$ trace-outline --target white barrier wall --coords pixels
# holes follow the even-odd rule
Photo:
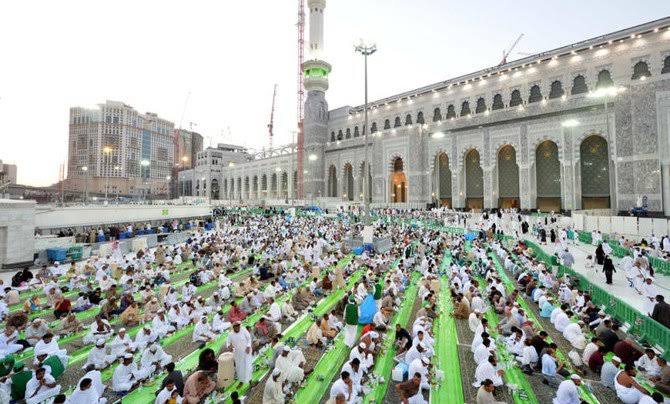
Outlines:
[[[598,230],[604,233],[615,233],[633,237],[651,237],[653,234],[659,237],[670,234],[670,224],[668,220],[663,218],[640,218],[628,216],[601,216],[578,213],[573,213],[571,217],[575,229],[581,231],[589,231]]]
[[[8,200],[0,199],[0,269],[5,265],[33,262],[34,238],[34,219],[35,201],[22,201]]]
[[[155,220],[165,220],[191,217],[206,216],[211,215],[211,207],[201,205],[110,205],[108,206],[84,206],[49,208],[37,208],[35,212],[35,227],[40,229],[76,227],[81,226],[95,226],[103,224],[150,221]]]
[[[51,248],[67,248],[71,247],[75,245],[75,237],[65,237],[47,236],[45,237],[35,237],[34,251],[37,252]]]

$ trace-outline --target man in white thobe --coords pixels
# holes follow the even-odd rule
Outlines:
[[[580,321],[581,322],[575,323],[569,323],[565,328],[563,332],[563,336],[569,341],[574,348],[581,350],[585,349],[586,343],[586,339],[581,328],[584,323]]]
[[[80,381],[77,388],[69,398],[66,402],[66,404],[80,404],[78,403],[105,404],[107,401],[107,399],[100,396],[94,386],[91,379],[86,378]]]
[[[170,324],[165,316],[165,311],[162,309],[158,311],[157,316],[152,319],[152,323],[151,327],[154,333],[160,338],[164,337],[170,333],[175,331],[175,328]]]
[[[141,370],[149,375],[160,371],[165,366],[172,361],[172,356],[166,353],[159,344],[153,343],[147,349],[143,351],[140,362]]]
[[[226,348],[231,349],[234,355],[235,369],[237,379],[242,383],[246,383],[250,380],[252,371],[251,340],[251,336],[249,332],[246,328],[242,328],[240,323],[236,322],[233,326],[233,330],[230,333],[226,342]]]
[[[300,383],[304,378],[304,371],[300,366],[304,361],[304,357],[301,352],[297,355],[292,355],[292,350],[287,346],[283,346],[282,351],[280,356],[278,356],[275,362],[275,369],[278,369],[281,373],[280,380],[290,383]]]
[[[84,379],[89,378],[92,382],[92,384],[95,389],[100,397],[103,397],[105,392],[106,386],[102,382],[102,376],[100,371],[95,369],[91,366],[86,368],[87,372],[79,381],[80,383]]]
[[[475,381],[473,384],[474,387],[479,387],[484,380],[488,379],[492,380],[495,386],[499,386],[503,385],[502,370],[497,370],[497,362],[494,356],[490,356],[488,361],[484,362],[477,366],[475,373]]]
[[[137,350],[143,350],[149,345],[157,340],[158,336],[154,333],[152,331],[149,325],[146,325],[140,330],[136,336],[134,344]]]
[[[214,334],[210,325],[207,320],[207,317],[203,316],[201,319],[201,321],[196,324],[193,331],[192,338],[193,342],[207,343],[211,341],[215,338],[215,334]]]
[[[57,384],[54,378],[49,374],[48,374],[44,368],[38,368],[35,372],[32,378],[27,382],[25,393],[25,400],[26,404],[37,404],[47,400],[50,398],[59,394],[61,389],[61,386]]]
[[[126,353],[135,351],[135,346],[133,342],[126,332],[126,328],[120,328],[117,335],[112,341],[111,346],[111,354],[117,357],[121,357]]]
[[[573,374],[569,379],[565,380],[560,383],[556,393],[556,396],[553,400],[553,404],[579,404],[581,401],[579,397],[578,386],[581,385],[581,379],[579,375]]]
[[[107,349],[105,345],[105,340],[101,338],[96,342],[96,346],[90,350],[87,360],[84,366],[86,369],[89,365],[93,365],[95,369],[101,370],[106,368],[110,365],[116,360],[116,356],[107,354]]]
[[[262,404],[285,404],[285,395],[282,388],[282,382],[280,381],[281,375],[281,371],[275,368],[270,378],[266,382],[263,392],[263,397]]]
[[[426,357],[422,357],[422,358],[414,360],[409,366],[408,374],[411,375],[418,373],[421,375],[421,389],[430,389],[429,378],[428,378],[430,367],[430,359]]]
[[[653,312],[656,302],[655,297],[660,294],[660,293],[657,287],[651,282],[653,282],[652,278],[646,278],[645,282],[641,286],[641,293],[643,297],[644,304],[643,305],[643,313],[644,313],[650,316]]]
[[[344,364],[341,370],[341,373],[348,373],[352,382],[352,395],[355,396],[362,391],[362,387],[361,383],[363,378],[364,371],[362,370],[360,361],[356,357]]]
[[[172,395],[176,391],[176,387],[173,380],[169,379],[166,383],[165,387],[160,391],[155,400],[153,404],[164,404]],[[183,399],[181,396],[178,396],[176,400],[177,404],[181,404]]]
[[[119,364],[113,373],[112,384],[112,389],[116,392],[126,392],[130,390],[147,376],[143,373],[141,373],[137,366],[133,361],[133,355],[130,353],[126,353],[123,357],[123,363]]]
[[[62,349],[58,346],[57,337],[55,337],[50,333],[46,333],[39,342],[38,341],[34,348],[34,352],[35,356],[46,354],[48,356],[56,355],[60,359],[64,366],[67,366],[68,361],[67,350]]]

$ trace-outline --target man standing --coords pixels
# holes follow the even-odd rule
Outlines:
[[[612,260],[608,254],[604,259],[603,268],[603,272],[605,273],[606,279],[606,283],[610,285],[613,283],[612,280],[613,273],[617,271],[616,270],[613,264]]]
[[[246,328],[242,328],[240,322],[235,322],[232,331],[229,335],[226,343],[226,347],[233,350],[236,375],[238,380],[242,383],[246,383],[250,381],[252,372],[251,341],[251,336],[249,332]]]
[[[654,307],[651,317],[658,322],[670,328],[670,305],[664,301],[664,296],[660,294],[656,296],[656,304]]]

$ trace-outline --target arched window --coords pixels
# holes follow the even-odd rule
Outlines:
[[[462,104],[461,109],[460,116],[465,116],[470,114],[471,113],[468,101],[464,101]]]
[[[638,61],[633,67],[633,74],[631,78],[633,80],[639,79],[643,77],[648,77],[652,76],[647,63],[643,61]]]
[[[412,125],[412,118],[411,114],[407,114],[405,118],[405,123],[406,127],[408,125]]]
[[[423,114],[423,112],[421,111],[417,113],[417,117],[416,120],[417,124],[424,124],[425,122]]]
[[[400,117],[395,117],[394,126],[394,128],[400,127],[401,125],[401,121]]]
[[[493,98],[492,109],[495,110],[501,109],[504,108],[504,104],[503,102],[502,95],[500,94],[496,94]]]
[[[565,92],[562,86],[562,85],[561,81],[557,80],[551,83],[549,98],[550,99],[559,98],[563,96]]]
[[[603,70],[598,73],[598,74],[596,86],[596,89],[605,88],[613,86],[614,84],[613,80],[612,80],[610,72],[607,70]]]
[[[670,73],[670,56],[666,56],[668,57],[665,57],[664,62],[663,69],[662,67],[661,74],[663,74]]]
[[[533,85],[530,89],[528,101],[528,103],[533,103],[541,101],[543,98],[539,85]]]
[[[513,90],[511,94],[511,96],[509,104],[510,107],[514,107],[523,104],[520,91],[518,90]]]
[[[385,129],[389,129],[391,128],[390,124],[390,120],[388,119],[386,119],[384,123],[384,129],[387,130]]]
[[[586,83],[585,77],[582,75],[577,75],[573,80],[573,82],[571,92],[572,95],[580,94],[588,92],[588,87]]]
[[[485,112],[487,108],[486,106],[485,99],[482,97],[480,97],[477,101],[476,105],[476,109],[475,111],[476,113],[480,113]]]
[[[330,140],[331,142],[335,142],[336,140],[335,136],[335,132],[333,131],[331,131],[331,135]]]
[[[436,108],[434,109],[433,122],[436,122],[442,120],[442,116],[440,108]],[[668,58],[669,60],[670,58],[670,57]]]
[[[371,133],[376,133],[378,129],[377,130],[377,126],[376,122],[373,122],[371,126]],[[356,133],[355,131],[355,136],[357,136]]]
[[[337,140],[342,140],[343,138],[343,133],[341,129],[338,131]]]
[[[353,136],[355,137],[359,137],[360,135],[359,131],[359,127],[357,126],[354,127],[354,132]],[[376,124],[373,123],[373,124],[375,127],[376,130]]]
[[[455,108],[453,104],[448,106],[446,117],[448,119],[454,118],[456,117]]]
[[[351,132],[350,128],[347,128],[346,130],[345,137],[346,139],[350,139],[351,137]]]

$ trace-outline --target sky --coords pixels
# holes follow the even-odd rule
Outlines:
[[[0,160],[18,165],[18,183],[46,186],[57,181],[59,165],[67,160],[68,113],[71,106],[92,107],[109,99],[122,101],[142,112],[152,111],[186,129],[191,126],[205,137],[205,145],[227,142],[259,149],[268,145],[267,125],[269,121],[274,83],[278,84],[274,145],[290,143],[296,126],[297,74],[297,0],[257,0],[253,1],[209,0],[117,0],[113,2],[94,0],[0,1]],[[437,0],[328,0],[325,12],[325,59],[333,65],[327,98],[330,108],[363,104],[363,62],[352,48],[361,38],[377,44],[378,52],[369,59],[369,98],[373,100],[495,65],[520,33],[525,35],[508,60],[524,57],[516,52],[537,53],[670,15],[670,3],[666,0],[644,0],[633,3],[621,0],[467,1]]]

